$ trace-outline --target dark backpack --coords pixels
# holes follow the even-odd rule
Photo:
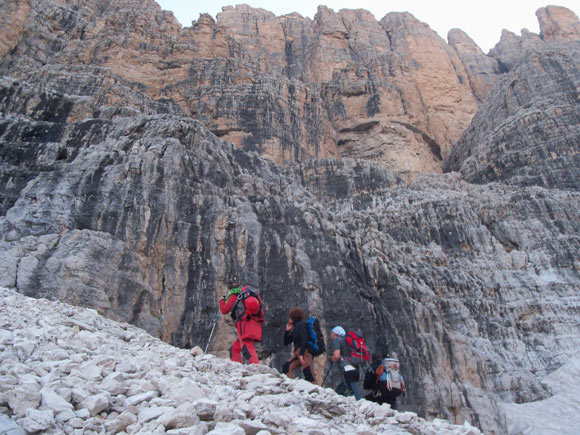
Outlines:
[[[326,350],[323,333],[320,327],[320,323],[318,319],[314,317],[310,317],[307,322],[308,334],[308,346],[313,356],[317,356],[321,354],[326,352]]]
[[[377,368],[381,365],[381,361],[376,361],[366,369],[365,374],[363,385],[363,388],[367,390],[371,390],[378,385],[378,379],[376,373]]]
[[[249,297],[254,297],[258,300],[259,304],[259,309],[257,314],[247,316],[253,318],[259,322],[263,322],[264,314],[262,301],[259,295],[256,290],[252,287],[248,286],[244,286],[242,289],[234,306],[232,309],[231,314],[233,320],[242,319],[243,321],[245,310],[245,300]],[[240,306],[240,301],[244,302]]]
[[[365,340],[361,333],[357,331],[350,331],[346,336],[346,341],[349,347],[350,353],[350,357],[346,358],[353,362],[360,362],[364,361],[368,362],[371,358],[370,352],[366,345]]]

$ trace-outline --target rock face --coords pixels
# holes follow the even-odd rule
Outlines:
[[[451,29],[448,34],[449,45],[454,48],[461,61],[465,66],[470,86],[479,103],[483,102],[494,85],[500,72],[499,62],[492,57],[486,56],[468,35],[460,29]]]
[[[580,53],[580,22],[573,12],[564,8],[551,6],[537,10],[541,32],[540,37],[526,33],[520,38],[505,30],[500,41],[493,51],[503,71],[507,72],[492,91],[469,127],[448,157],[444,168],[449,171],[461,171],[468,181],[479,183],[498,181],[525,186],[532,185],[554,188],[578,190],[580,186],[580,155],[578,151],[580,140],[580,65],[577,60]]]
[[[540,26],[540,35],[543,40],[548,41],[552,41],[567,42],[571,40],[580,40],[580,23],[576,14],[572,11],[566,8],[554,6],[549,6],[544,8],[540,8],[536,13]]]
[[[491,57],[480,53],[463,32],[452,32],[448,46],[425,25],[406,13],[389,14],[378,22],[366,11],[333,11],[321,6],[313,21],[295,14],[282,17],[244,6],[223,9],[216,22],[205,14],[190,28],[182,29],[172,16],[148,1],[62,3],[62,1],[3,2],[0,9],[11,30],[2,35],[0,102],[0,284],[25,294],[90,307],[111,319],[127,321],[172,344],[185,347],[206,346],[225,284],[235,277],[258,288],[264,299],[266,322],[259,353],[264,364],[279,368],[290,352],[281,342],[289,308],[297,304],[321,318],[325,331],[337,324],[362,330],[373,351],[398,353],[410,391],[405,408],[428,418],[441,417],[478,426],[486,432],[508,430],[503,402],[518,404],[548,398],[553,392],[541,379],[567,363],[579,343],[580,233],[580,194],[578,190],[578,41],[505,33]],[[220,315],[210,350],[225,358],[234,335],[231,319]],[[85,407],[97,414],[104,401],[97,397]],[[120,413],[118,427],[132,424],[132,417]],[[48,392],[45,400],[64,406]],[[42,396],[32,395],[25,400],[36,403]],[[447,174],[439,174],[445,157]]]
[[[580,100],[577,93],[580,88],[580,65],[577,61],[580,51],[580,40],[565,44],[559,43],[545,43],[527,51],[517,65],[501,81],[492,92],[448,158],[445,169],[461,171],[468,181],[479,183],[498,181],[526,186],[531,185],[578,190],[580,186],[580,155],[578,148],[580,141]]]
[[[50,0],[29,2],[7,2],[2,11],[11,30],[3,36],[0,70],[11,77],[42,83],[43,87],[68,94],[93,97],[116,114],[120,109],[144,111],[151,104],[149,113],[182,113],[197,119],[218,136],[247,150],[255,150],[275,161],[344,156],[377,160],[397,170],[440,172],[443,158],[468,125],[487,88],[475,79],[472,90],[469,78],[482,72],[467,72],[456,52],[428,27],[409,14],[390,13],[379,22],[368,12],[360,10],[342,10],[338,13],[321,6],[313,21],[296,14],[278,17],[269,12],[243,5],[225,8],[215,21],[208,15],[203,16],[189,28],[182,29],[170,13],[162,12],[153,1],[87,2],[73,6]],[[483,55],[478,64],[494,63]]]

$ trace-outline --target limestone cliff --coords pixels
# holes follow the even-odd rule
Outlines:
[[[497,60],[490,56],[486,56],[470,37],[466,33],[459,29],[451,29],[448,34],[448,40],[450,45],[454,48],[465,67],[470,86],[479,103],[484,101],[497,80],[497,76],[501,71]]]
[[[247,150],[255,150],[277,161],[342,156],[377,160],[397,170],[441,172],[442,158],[468,125],[484,92],[477,83],[473,92],[465,68],[457,54],[425,24],[406,13],[392,13],[378,21],[368,12],[360,10],[343,10],[336,12],[322,6],[313,20],[295,14],[277,18],[270,12],[245,6],[226,7],[215,20],[205,14],[189,28],[181,28],[172,15],[163,11],[152,1],[62,3],[53,0],[6,2],[2,11],[11,29],[3,38],[1,68],[4,74],[42,84],[46,88],[70,94],[95,97],[100,105],[159,114],[159,106],[148,112],[144,99],[153,98],[157,104],[169,104],[163,111],[175,113],[177,109],[199,120],[217,135]]]
[[[524,36],[521,40],[512,34],[504,33],[500,42],[494,49],[506,72],[487,99],[446,162],[446,170],[460,170],[467,180],[474,182],[500,181],[521,185],[535,185],[577,190],[580,186],[580,156],[577,149],[580,139],[580,103],[578,91],[580,87],[580,65],[577,60],[580,54],[580,22],[574,13],[564,8],[550,6],[537,11],[542,32],[539,37]]]
[[[410,388],[406,407],[428,418],[440,416],[458,423],[468,421],[486,431],[506,432],[503,403],[528,402],[552,395],[543,378],[566,362],[580,343],[580,262],[580,202],[578,166],[578,44],[573,17],[558,8],[539,12],[542,35],[504,36],[488,57],[479,51],[463,32],[453,31],[448,45],[408,13],[392,13],[378,21],[365,11],[319,9],[313,21],[295,14],[282,17],[244,6],[226,9],[215,19],[205,15],[187,29],[149,0],[97,1],[17,0],[0,4],[1,19],[10,26],[0,39],[0,284],[22,293],[92,307],[106,316],[130,322],[182,348],[206,344],[225,283],[235,277],[259,287],[264,300],[267,324],[259,353],[264,362],[278,368],[289,352],[280,343],[289,307],[300,304],[321,318],[325,331],[336,324],[362,329],[373,350],[398,353]],[[210,350],[225,358],[233,336],[231,319],[221,316]]]
[[[547,43],[526,52],[521,59],[494,89],[449,157],[446,169],[461,171],[467,180],[478,183],[493,181],[499,181],[521,185],[535,185],[577,190],[580,186],[580,155],[578,151],[580,140],[580,101],[578,97],[580,86],[580,65],[577,61],[580,55],[580,40],[566,44]]]

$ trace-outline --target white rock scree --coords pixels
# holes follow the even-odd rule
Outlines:
[[[443,420],[428,422],[411,413],[399,413],[386,406],[339,396],[329,389],[323,389],[301,380],[291,380],[266,366],[245,366],[208,355],[193,357],[189,351],[173,347],[128,324],[118,323],[101,317],[93,310],[25,297],[13,291],[0,287],[0,434],[47,433],[87,433],[264,434],[287,433],[328,434],[339,433],[373,434],[377,433],[480,434],[478,430],[468,425],[454,426]],[[575,434],[580,426],[580,399],[577,394],[580,371],[580,351],[569,362],[545,379],[556,392],[551,398],[529,404],[505,404],[509,433],[544,434]]]
[[[412,413],[398,413],[387,406],[340,396],[330,389],[318,387],[303,380],[293,380],[264,365],[242,365],[208,355],[192,356],[191,352],[170,346],[133,326],[105,319],[92,310],[23,296],[11,290],[0,287],[0,434],[46,433],[84,434],[99,433],[156,434],[166,433],[177,434],[360,434],[480,434],[479,430],[469,425],[457,426],[443,420],[427,421]]]

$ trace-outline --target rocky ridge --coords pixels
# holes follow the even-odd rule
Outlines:
[[[481,433],[470,425],[454,426],[442,420],[428,422],[409,412],[401,413],[365,400],[358,402],[302,380],[292,380],[263,365],[246,366],[214,357],[175,348],[130,325],[102,318],[95,311],[53,302],[28,298],[0,287],[0,357],[2,361],[0,368],[0,431],[12,435],[30,433],[98,434],[103,433],[148,434],[244,434],[310,433],[338,434],[345,433],[442,434],[473,435]]]
[[[3,38],[0,71],[12,77],[39,84],[42,88],[92,98],[108,108],[108,115],[135,110],[144,113],[181,113],[198,119],[215,134],[247,150],[254,150],[276,161],[343,156],[376,160],[395,170],[440,173],[445,159],[500,75],[511,67],[524,49],[547,40],[569,41],[577,37],[578,22],[572,10],[550,6],[538,15],[543,34],[524,33],[521,38],[506,32],[497,47],[486,56],[463,31],[455,30],[448,35],[449,44],[409,13],[390,13],[378,21],[366,10],[342,10],[336,12],[322,5],[313,20],[294,14],[278,17],[269,12],[244,5],[224,8],[215,20],[207,14],[183,29],[170,13],[162,11],[152,0],[69,4],[48,0],[5,3],[2,11],[8,30]]]
[[[577,150],[580,139],[580,117],[579,113],[580,65],[577,61],[580,51],[580,34],[570,31],[580,27],[580,23],[575,14],[555,8],[547,9],[538,10],[538,17],[555,15],[558,10],[565,15],[561,20],[565,23],[560,31],[556,30],[545,17],[542,21],[542,44],[531,44],[528,37],[523,38],[522,44],[528,44],[529,48],[523,51],[507,50],[506,36],[495,49],[508,54],[501,56],[503,65],[510,65],[511,73],[505,75],[490,93],[470,125],[447,158],[444,168],[448,171],[460,171],[468,181],[478,183],[497,181],[525,186],[532,185],[577,190],[580,186],[580,155]],[[518,53],[517,59],[508,53]],[[574,28],[569,22],[577,23]]]

